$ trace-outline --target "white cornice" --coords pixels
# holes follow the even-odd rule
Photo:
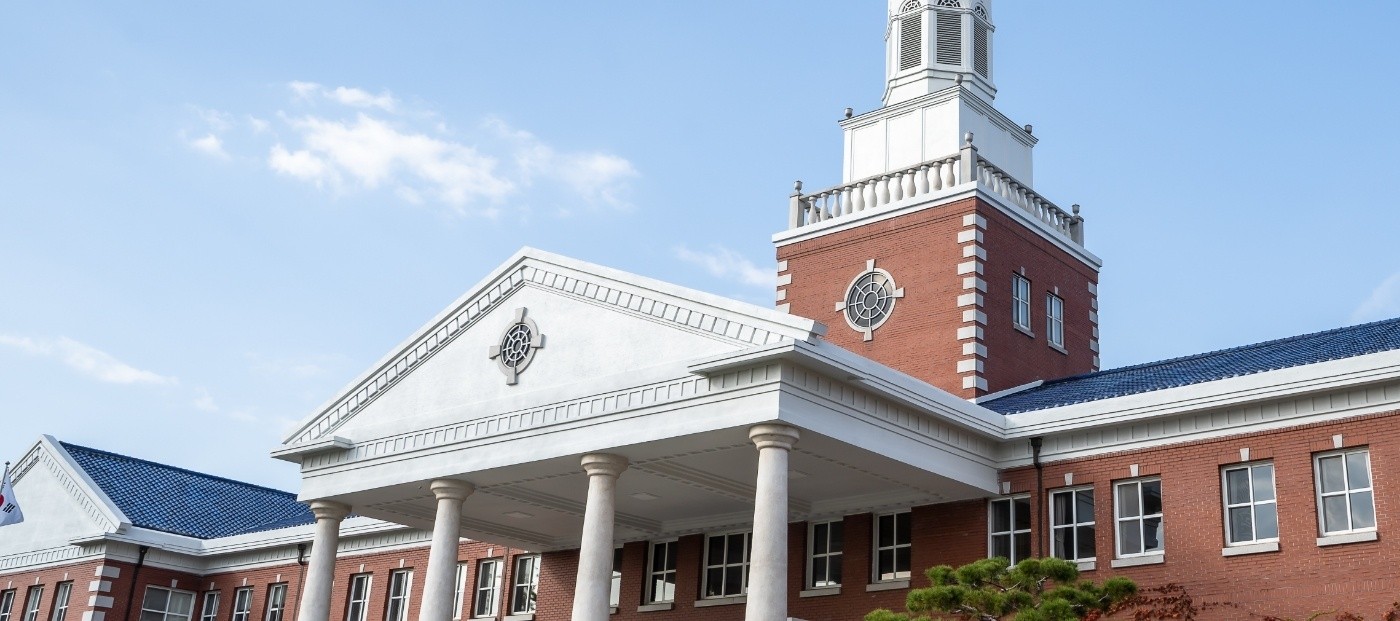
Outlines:
[[[1016,123],[992,105],[973,93],[959,86],[953,86],[942,90],[924,95],[892,105],[880,108],[837,122],[844,131],[903,114],[909,111],[958,100],[968,103],[970,107],[989,118],[993,123],[1027,147],[1032,147],[1038,142],[1038,138],[1025,132],[1024,128]]]

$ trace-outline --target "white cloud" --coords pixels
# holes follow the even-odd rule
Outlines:
[[[201,388],[197,390],[198,395],[192,405],[198,410],[206,412],[216,412],[220,409],[210,394],[207,389]]]
[[[743,284],[758,287],[775,287],[775,270],[760,268],[737,252],[727,248],[716,246],[709,252],[692,250],[684,246],[675,246],[672,251],[679,260],[702,267],[713,276],[737,281]]]
[[[327,97],[347,106],[366,108],[378,108],[390,112],[394,112],[397,102],[387,90],[378,95],[373,95],[366,91],[356,88],[350,88],[341,86],[325,92]]]
[[[223,148],[223,144],[221,139],[213,133],[209,133],[203,137],[188,141],[189,146],[207,155],[222,159],[229,159],[229,154]]]
[[[1396,273],[1387,278],[1374,288],[1368,298],[1364,301],[1353,311],[1351,320],[1357,323],[1390,318],[1400,316],[1400,273]]]
[[[118,384],[177,384],[176,378],[159,375],[154,372],[136,368],[119,360],[110,354],[66,337],[54,339],[38,339],[0,334],[0,344],[18,349],[28,354],[56,359],[81,374],[104,382]]]
[[[598,152],[559,153],[529,132],[514,128],[498,118],[490,118],[483,123],[486,128],[511,144],[515,163],[526,184],[537,177],[556,178],[568,189],[591,204],[600,204],[623,209],[630,207],[624,196],[628,188],[627,182],[640,175],[630,161],[614,155]]]
[[[293,95],[295,100],[308,100],[315,94],[321,90],[321,85],[313,82],[293,81],[287,84]]]
[[[247,118],[248,123],[254,134],[261,134],[267,132],[270,128],[270,123],[263,119],[250,115]]]
[[[338,177],[325,161],[305,150],[290,152],[279,143],[271,148],[268,160],[269,166],[276,171],[300,179],[313,182],[320,188],[325,181],[338,181]]]
[[[232,125],[231,115],[227,113],[217,110],[195,107],[195,111],[203,122],[214,132],[223,132],[228,130]]]

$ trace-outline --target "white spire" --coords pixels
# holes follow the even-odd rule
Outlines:
[[[950,88],[960,82],[970,91],[990,103],[994,98],[996,89],[992,81],[992,36],[995,29],[991,20],[991,0],[888,0],[887,57],[887,83],[883,99],[887,106]]]

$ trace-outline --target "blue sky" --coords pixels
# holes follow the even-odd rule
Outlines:
[[[841,110],[877,108],[882,87],[884,1],[855,2],[549,3],[10,3],[0,21],[0,440],[0,454],[14,460],[43,432],[73,442],[289,489],[296,488],[294,467],[265,457],[283,433],[519,247],[528,245],[758,303],[772,303],[770,234],[783,227],[792,180],[819,188],[839,182]],[[1394,3],[1317,4],[995,0],[997,106],[1014,120],[1036,126],[1036,188],[1059,204],[1083,204],[1089,248],[1105,260],[1101,288],[1103,364],[1118,366],[1400,315],[1400,264],[1393,239],[1400,226],[1396,111],[1400,10]]]

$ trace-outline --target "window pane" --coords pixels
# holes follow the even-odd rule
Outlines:
[[[670,601],[674,599],[675,579],[675,575],[672,572],[656,579],[653,586],[653,598],[657,601]]]
[[[1371,528],[1375,527],[1375,519],[1372,492],[1368,491],[1350,494],[1351,529]]]
[[[911,531],[910,527],[911,521],[911,513],[906,513],[908,512],[895,515],[896,531],[896,544],[902,545],[911,543]]]
[[[828,581],[833,585],[840,585],[842,582],[842,556],[839,555],[828,558]]]
[[[1014,527],[1018,530],[1026,529],[1030,527],[1031,517],[1030,502],[1030,498],[1021,498],[1013,500],[1015,515]]]
[[[677,547],[675,542],[666,543],[666,570],[676,570]]]
[[[877,543],[878,547],[891,547],[894,543],[894,535],[893,530],[894,516],[890,515],[883,515],[878,518],[877,526],[878,536]]]
[[[893,550],[880,550],[877,554],[877,575],[880,580],[887,580],[893,578],[894,568],[894,558]]]
[[[1346,454],[1346,464],[1348,489],[1367,488],[1371,486],[1370,481],[1368,462],[1368,452],[1358,452]]]
[[[1055,525],[1063,525],[1073,523],[1073,493],[1057,493],[1052,495],[1052,523]]]
[[[738,595],[742,593],[743,577],[743,566],[733,566],[725,569],[724,582],[725,580],[724,591],[724,595]]]
[[[826,581],[827,557],[816,557],[812,559],[812,568],[813,584],[819,586],[824,585]]]
[[[1332,532],[1349,530],[1346,497],[1340,496],[1323,497],[1323,510],[1324,532]]]
[[[1230,537],[1230,542],[1235,542],[1250,541],[1254,539],[1251,510],[1249,506],[1242,507],[1230,508],[1228,513]]]
[[[1143,515],[1162,514],[1161,481],[1148,481],[1141,484],[1143,499]]]
[[[1277,508],[1275,504],[1271,503],[1257,505],[1255,508],[1255,534],[1257,539],[1272,539],[1278,537],[1277,513]]]
[[[1341,456],[1332,456],[1318,459],[1322,489],[1324,493],[1340,491],[1344,489],[1344,476]]]
[[[1009,559],[1011,555],[1010,540],[1010,535],[994,535],[991,539],[991,557],[1003,557]]]
[[[825,554],[828,549],[828,526],[824,523],[814,524],[812,531],[812,554]]]
[[[841,552],[843,549],[843,524],[840,520],[830,524],[829,534],[830,536],[830,545],[829,550],[832,552]]]
[[[164,621],[164,614],[159,612],[155,612],[147,610],[143,610],[140,616],[140,621]]]
[[[1082,559],[1093,558],[1096,556],[1095,547],[1095,526],[1080,526],[1076,528],[1077,558]]]
[[[1052,556],[1064,559],[1073,559],[1076,547],[1074,540],[1075,528],[1058,528],[1053,530],[1052,537]]]
[[[651,572],[660,572],[665,570],[666,553],[664,544],[654,544],[651,562]]]
[[[723,581],[723,568],[717,567],[707,569],[706,576],[706,597],[715,597],[722,595]]]
[[[745,536],[741,534],[736,534],[727,536],[727,546],[725,563],[729,564],[740,563],[745,559]]]
[[[895,569],[896,577],[908,577],[910,573],[911,548],[906,547],[895,549]]]
[[[1010,523],[1010,504],[1008,501],[1000,500],[992,502],[992,532],[1006,532],[1011,530]]]
[[[1273,469],[1272,465],[1267,464],[1254,467],[1252,470],[1253,497],[1255,501],[1270,500],[1274,500]]]
[[[1143,522],[1143,532],[1144,550],[1149,551],[1154,551],[1163,549],[1162,524],[1162,518],[1146,518]]]
[[[1075,518],[1077,522],[1081,523],[1094,521],[1094,494],[1093,490],[1081,490],[1075,492],[1076,502],[1076,514]]]
[[[1011,559],[1015,562],[1029,558],[1031,555],[1031,538],[1029,533],[1019,533],[1015,535],[1015,556]]]
[[[1227,502],[1230,504],[1242,504],[1250,502],[1250,484],[1249,469],[1245,468],[1226,470],[1226,489]]]
[[[144,602],[142,607],[149,610],[164,611],[167,607],[170,592],[163,589],[153,588],[148,588],[146,592]]]
[[[1119,548],[1122,554],[1136,554],[1142,552],[1142,540],[1140,530],[1140,522],[1136,520],[1119,522]]]
[[[1118,516],[1122,518],[1140,516],[1140,512],[1137,483],[1122,484],[1118,486]]]
[[[722,565],[724,562],[724,548],[725,538],[721,536],[709,537],[707,564],[711,566]]]

